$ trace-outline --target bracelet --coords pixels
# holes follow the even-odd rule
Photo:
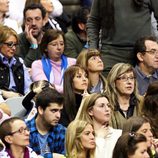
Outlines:
[[[35,49],[39,48],[38,47],[38,44],[31,44],[30,48]]]

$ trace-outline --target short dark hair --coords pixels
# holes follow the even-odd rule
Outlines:
[[[90,9],[87,7],[83,7],[81,8],[76,12],[72,18],[71,24],[72,28],[72,29],[75,33],[79,33],[81,31],[78,25],[78,23],[81,23],[79,22],[86,24],[88,19],[88,14],[90,13]]]
[[[48,52],[46,50],[48,45],[51,41],[55,40],[61,35],[63,38],[65,44],[65,40],[64,33],[62,31],[58,30],[48,29],[49,30],[45,30],[47,31],[45,32],[41,41],[40,48],[42,53],[43,53],[47,56],[48,56]]]
[[[63,95],[61,94],[56,90],[52,88],[48,87],[44,89],[43,90],[43,91],[38,94],[37,93],[36,103],[37,109],[39,106],[44,110],[49,106],[50,106],[51,103],[56,103],[60,105],[62,105],[64,100]]]
[[[42,4],[38,3],[33,3],[25,7],[23,12],[24,18],[25,20],[26,16],[26,12],[29,10],[33,10],[38,9],[40,10],[42,14],[42,18],[44,19],[46,15],[46,11],[44,7],[43,8]]]
[[[137,53],[139,53],[139,52],[143,54],[145,53],[146,49],[145,41],[149,40],[150,41],[157,42],[156,38],[152,36],[145,36],[140,38],[135,42],[135,43],[133,51],[134,53],[136,62],[139,63],[139,60],[137,58]]]

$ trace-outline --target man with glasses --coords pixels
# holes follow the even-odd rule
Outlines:
[[[26,67],[23,63],[23,61],[21,58],[15,57],[15,53],[18,45],[18,37],[15,31],[12,29],[6,26],[1,26],[0,29],[0,95],[5,99],[9,98],[14,97],[20,96],[25,94],[29,91],[29,87],[32,82],[30,78],[30,76]]]
[[[143,95],[145,94],[150,83],[154,82],[154,81],[158,80],[158,44],[155,37],[149,36],[145,36],[147,37],[143,37],[137,40],[134,47],[134,52],[136,56],[137,59],[136,60],[137,62],[135,67],[136,79],[138,83],[138,89],[140,94]]]

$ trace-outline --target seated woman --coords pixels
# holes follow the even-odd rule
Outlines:
[[[158,138],[158,114],[157,116],[158,112],[158,81],[154,81],[156,82],[151,83],[148,88],[146,94],[144,98],[142,110],[142,115],[143,115],[149,119],[150,120],[151,128],[152,126],[153,136],[156,138]]]
[[[70,123],[67,129],[66,136],[66,152],[67,158],[94,158],[95,144],[95,137],[94,130],[92,124],[89,123],[85,121],[75,120]]]
[[[12,29],[6,26],[0,26],[0,92],[4,99],[5,98],[6,99],[11,97],[20,96],[25,94],[29,91],[29,87],[32,82],[30,78],[30,76],[27,69],[24,64],[22,59],[15,56],[16,48],[17,50],[18,41],[18,37],[16,32]]]
[[[81,103],[83,96],[87,90],[88,86],[88,82],[87,73],[82,67],[76,65],[72,65],[74,66],[71,66],[65,71],[64,76],[64,106],[61,117],[60,122],[60,123],[66,127],[67,127],[70,122],[75,119],[77,113]]]
[[[76,63],[76,59],[65,57],[67,56],[63,55],[64,49],[64,42],[65,42],[63,33],[61,31],[55,30],[50,30],[52,29],[48,30],[47,30],[44,35],[41,42],[41,51],[43,54],[43,56],[41,60],[34,61],[32,64],[32,77],[33,81],[46,80],[53,84],[58,91],[62,93],[63,91],[63,76],[65,71],[70,65],[74,65]]]
[[[147,118],[139,116],[135,117],[133,117],[129,118],[125,124],[124,123],[123,133],[128,132],[133,132],[142,134],[147,138],[148,148],[148,153],[150,156],[155,158],[158,157],[158,153],[157,155],[158,149],[158,141],[157,139],[153,139],[152,129],[151,128],[149,120]]]
[[[101,58],[101,55],[99,51],[95,49],[87,49],[82,51],[77,58],[76,64],[80,65],[85,68],[88,72],[89,85],[88,88],[89,93],[94,93],[105,92],[107,89],[107,82],[104,76],[101,74],[104,68],[104,66],[103,62]]]
[[[112,156],[113,149],[117,140],[122,133],[122,130],[114,129],[108,125],[111,119],[111,105],[109,104],[109,100],[107,95],[106,94],[94,93],[90,95],[86,97],[85,97],[81,105],[76,117],[77,120],[82,120],[90,122],[93,124],[96,137],[96,147],[95,158],[111,158]]]
[[[108,91],[110,98],[110,103],[112,106],[114,110],[112,117],[111,124],[113,128],[115,128],[122,129],[124,124],[127,120],[129,118],[133,116],[138,116],[140,113],[140,108],[139,104],[141,99],[139,95],[138,96],[137,83],[135,77],[134,71],[133,67],[129,64],[123,63],[119,63],[114,65],[109,73],[107,78],[108,84]]]
[[[147,141],[145,136],[141,134],[131,133],[126,133],[122,135],[118,140],[115,146],[112,158],[150,158],[147,152]]]
[[[0,126],[0,138],[4,144],[5,145],[5,149],[0,151],[0,157],[3,158],[36,158],[38,157],[36,153],[32,151],[32,149],[28,147],[29,143],[29,131],[24,121],[19,118],[15,117],[5,120]]]

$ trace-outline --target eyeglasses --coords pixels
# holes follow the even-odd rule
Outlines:
[[[28,127],[24,127],[26,128],[22,127],[16,131],[10,133],[10,135],[12,135],[16,133],[24,134],[27,130],[28,133],[30,131]]]
[[[4,42],[6,43],[2,43],[8,46],[9,48],[13,48],[14,46],[17,47],[19,45],[17,43],[11,42]]]
[[[158,54],[158,50],[154,49],[152,49],[148,51],[143,51],[145,52],[155,56],[156,55]]]
[[[133,76],[128,77],[126,76],[121,76],[123,77],[118,77],[117,80],[121,80],[121,81],[125,82],[129,80],[134,81],[135,79],[135,77]]]

